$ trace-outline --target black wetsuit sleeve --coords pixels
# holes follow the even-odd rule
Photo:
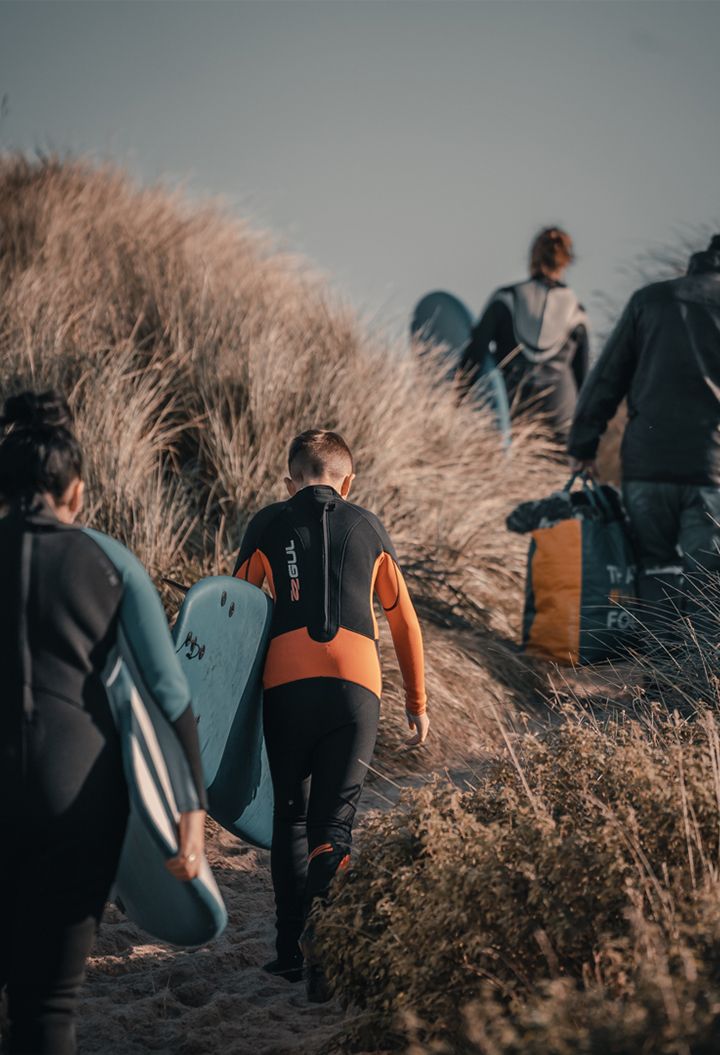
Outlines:
[[[508,308],[499,301],[493,300],[487,307],[479,321],[473,329],[470,340],[461,356],[459,372],[459,380],[461,392],[465,394],[470,388],[481,372],[490,351],[490,344],[494,342],[499,346],[499,340],[504,321],[503,314],[508,314]]]
[[[259,587],[267,576],[268,568],[263,552],[263,546],[268,534],[268,530],[279,514],[288,507],[286,502],[278,502],[263,508],[251,519],[245,531],[232,573],[234,577],[238,577],[246,580]]]
[[[632,297],[608,341],[600,358],[590,373],[580,394],[568,442],[568,452],[570,456],[584,461],[594,459],[600,439],[623,398],[627,395],[637,363],[636,316],[635,301]]]
[[[233,570],[233,576],[237,576],[241,569],[252,557],[255,552],[259,547],[260,535],[260,517],[257,513],[251,520],[245,530]]]
[[[575,343],[576,347],[572,362],[572,368],[578,393],[581,390],[589,371],[589,335],[587,327],[582,323],[575,330],[572,336]]]
[[[381,521],[376,515],[365,511],[363,514],[371,524],[378,537],[382,551],[389,554],[394,562],[398,563],[397,553],[388,533]]]

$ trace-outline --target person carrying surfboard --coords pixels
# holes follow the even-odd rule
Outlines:
[[[286,485],[290,498],[264,508],[249,522],[233,573],[259,587],[266,581],[275,602],[270,643],[264,670],[264,729],[275,802],[271,862],[276,908],[276,957],[264,969],[289,981],[299,981],[304,973],[300,939],[308,912],[315,899],[325,899],[334,874],[349,862],[354,817],[376,741],[381,691],[378,631],[372,600],[377,597],[387,618],[403,678],[411,746],[423,744],[428,733],[422,637],[419,623],[387,532],[375,515],[347,500],[355,476],[352,454],[344,439],[336,432],[314,429],[297,436],[290,444]],[[307,997],[318,1002],[329,998],[331,990],[313,953],[305,942]]]
[[[561,228],[551,227],[539,231],[530,248],[530,278],[496,290],[490,299],[461,357],[461,389],[467,391],[486,368],[489,353],[503,374],[513,411],[528,411],[542,416],[561,442],[567,438],[579,392],[589,368],[589,329],[587,316],[575,293],[563,281],[565,272],[574,259],[573,239]]]
[[[143,567],[124,547],[107,536],[74,525],[83,505],[82,454],[66,402],[56,392],[24,393],[7,399],[0,423],[0,499],[7,509],[0,520],[0,667],[3,673],[0,713],[0,988],[7,988],[10,1029],[6,1047],[12,1055],[72,1055],[75,1051],[75,1013],[86,960],[117,870],[128,814],[128,799],[119,742],[101,675],[123,634],[147,690],[173,725],[194,776],[198,803],[205,803],[199,748],[187,684],[178,663],[160,601]],[[198,876],[204,851],[204,808],[181,813],[178,833],[179,853],[167,866],[180,881]]]

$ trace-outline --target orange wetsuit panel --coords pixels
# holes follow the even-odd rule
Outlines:
[[[262,586],[264,581],[267,579],[271,595],[275,600],[275,592],[272,571],[269,562],[261,550],[256,550],[241,566],[234,575],[243,579],[258,587]]]
[[[404,684],[407,710],[414,714],[424,713],[426,705],[424,670],[424,653],[420,625],[403,576],[398,566],[390,554],[383,553],[375,582],[375,591],[382,605],[388,621]]]
[[[342,627],[328,643],[312,640],[307,630],[303,628],[275,637],[271,641],[266,662],[263,681],[264,687],[270,689],[291,681],[322,677],[339,679],[353,682],[368,689],[379,697],[381,693],[381,672],[376,641]]]

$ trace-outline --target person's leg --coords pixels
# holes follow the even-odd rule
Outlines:
[[[23,913],[24,928],[18,918],[14,928],[12,976],[8,989],[8,1012],[11,1024],[8,1052],[12,1055],[74,1055],[76,1050],[75,1017],[79,991],[83,981],[85,964],[95,937],[98,921],[94,916],[63,926],[46,919],[44,906],[35,905],[31,914]]]
[[[319,689],[324,716],[324,731],[314,745],[312,756],[312,777],[307,824],[309,853],[306,894],[307,908],[317,898],[325,898],[333,877],[351,850],[353,825],[358,804],[376,742],[379,714],[379,699],[368,690],[349,682],[327,680],[327,687]]]
[[[305,891],[307,871],[307,813],[310,782],[310,757],[308,747],[312,721],[293,685],[266,691],[264,702],[264,731],[274,795],[273,834],[271,852],[271,871],[276,907],[276,960],[265,966],[272,973],[279,973],[291,980],[300,980],[302,959],[298,943],[303,926]]]
[[[9,1050],[12,1055],[74,1055],[76,1010],[86,962],[116,872],[127,821],[127,793],[117,741],[103,739],[94,721],[79,708],[59,699],[36,698],[34,721],[25,728],[26,778],[15,801],[15,850],[8,859],[12,874],[12,901],[5,909],[11,920],[9,932],[5,931],[8,1011],[10,1022]]]
[[[10,951],[9,931],[12,925],[16,895],[12,869],[7,867],[7,862],[15,860],[17,853],[14,843],[14,828],[5,817],[0,817],[0,844],[4,849],[3,865],[0,869],[0,1052],[5,1052],[8,1026],[5,999],[5,988],[9,979],[10,963],[9,955]]]
[[[682,587],[682,566],[679,552],[682,486],[677,484],[639,481],[626,481],[623,485],[623,501],[632,528],[638,559],[638,608],[636,614],[646,637],[651,644],[656,639],[665,640],[676,622]]]
[[[76,1049],[75,1016],[87,958],[91,949],[116,870],[126,819],[120,811],[112,817],[112,805],[102,819],[106,826],[99,837],[99,815],[95,826],[70,836],[59,823],[54,830],[33,832],[42,848],[33,847],[29,832],[17,865],[20,875],[16,885],[8,952],[8,1015],[11,1023],[9,1049],[10,1055],[73,1055]]]
[[[711,585],[720,573],[720,488],[688,486],[683,490],[683,506],[681,514],[680,544],[683,556],[684,582],[684,611],[692,620],[697,630],[707,637],[718,638],[720,628],[718,604],[714,599],[718,591]]]
[[[314,902],[326,902],[333,878],[339,869],[347,866],[352,844],[352,829],[359,800],[376,741],[379,713],[379,698],[356,684],[327,680],[316,688],[318,695],[319,723],[324,729],[313,747],[311,789],[308,810],[308,844],[309,852],[305,911],[308,918],[301,941],[306,963],[305,970],[307,997],[314,1002],[324,1002],[332,997],[332,989],[316,951],[313,920],[310,914]]]

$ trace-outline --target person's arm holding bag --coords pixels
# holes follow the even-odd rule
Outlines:
[[[595,460],[600,440],[623,398],[627,395],[636,368],[637,354],[635,331],[635,302],[631,298],[609,339],[599,359],[588,375],[581,389],[567,445],[570,467],[573,472],[594,471]]]

